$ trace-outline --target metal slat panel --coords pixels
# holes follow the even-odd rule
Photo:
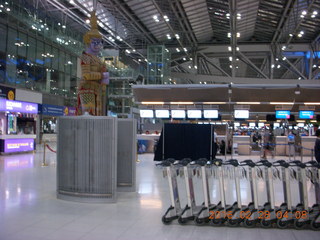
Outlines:
[[[83,202],[116,202],[116,186],[117,132],[117,122],[116,118],[108,117],[102,117],[82,116],[80,117],[63,117],[59,118],[58,131],[57,156],[57,197],[61,199]]]
[[[118,119],[118,138],[117,161],[117,191],[136,192],[136,165],[137,151],[136,128],[136,119]]]

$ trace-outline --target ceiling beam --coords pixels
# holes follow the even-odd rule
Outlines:
[[[239,51],[237,52],[243,62],[244,62],[250,66],[259,74],[263,77],[267,79],[269,79],[269,77],[262,72],[255,64],[251,62],[251,60],[244,55],[241,51]]]
[[[252,78],[242,78],[236,77],[236,78],[221,76],[213,76],[196,74],[188,73],[182,73],[172,72],[171,75],[174,78],[189,79],[193,80],[194,83],[204,82],[204,81],[208,82],[210,81],[216,83],[228,83],[251,84],[304,84],[311,84],[313,85],[318,83],[320,87],[320,80],[309,80],[287,79],[274,79]]]
[[[230,75],[224,71],[221,67],[217,66],[216,64],[211,61],[211,59],[206,56],[202,53],[198,54],[200,55],[211,65],[217,69],[222,73],[227,76],[230,77]]]

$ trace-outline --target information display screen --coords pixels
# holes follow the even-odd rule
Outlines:
[[[299,118],[302,119],[313,119],[314,117],[314,111],[299,111]]]
[[[201,110],[187,110],[187,114],[188,118],[193,119],[199,119],[202,117],[202,113]]]
[[[211,119],[217,119],[218,117],[218,110],[204,110],[204,118]]]
[[[169,110],[155,110],[156,119],[157,118],[169,118]]]
[[[171,110],[171,117],[174,118],[182,118],[182,119],[186,117],[186,113],[185,110]]]
[[[286,110],[279,110],[277,111],[276,112],[276,119],[289,119],[290,117],[290,111]]]
[[[140,109],[140,117],[143,118],[153,118],[154,116],[153,110],[149,110],[145,109],[144,110]]]
[[[234,118],[237,119],[248,119],[249,117],[249,110],[234,110]]]

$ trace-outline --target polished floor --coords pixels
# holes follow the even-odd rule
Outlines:
[[[137,191],[133,193],[118,193],[118,202],[113,204],[89,204],[65,201],[56,198],[56,154],[47,151],[46,155],[47,167],[40,167],[43,160],[43,153],[41,146],[37,146],[40,150],[33,154],[24,154],[5,156],[0,156],[0,240],[73,240],[140,239],[150,239],[154,240],[161,239],[224,239],[228,240],[237,239],[283,239],[298,239],[311,240],[319,239],[320,233],[309,230],[295,230],[263,229],[257,228],[253,229],[224,227],[196,226],[192,224],[181,226],[176,221],[169,225],[163,225],[161,221],[162,216],[169,204],[168,185],[167,180],[162,177],[162,169],[154,165],[152,154],[139,155],[140,161],[137,165]],[[249,191],[245,185],[241,190],[244,194]],[[308,188],[311,193],[313,188]],[[248,157],[237,157],[243,159]]]

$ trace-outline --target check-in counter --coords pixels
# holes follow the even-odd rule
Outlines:
[[[276,136],[275,141],[276,146],[275,149],[275,154],[278,156],[285,156],[286,154],[286,148],[287,140],[287,136]]]
[[[159,140],[160,134],[139,134],[137,135],[138,147],[138,153],[154,153],[154,146],[155,142]]]
[[[251,155],[250,137],[251,136],[244,136],[240,135],[242,136],[233,136],[233,144],[236,145],[237,145],[238,150],[238,154],[241,155]]]
[[[301,138],[302,154],[304,156],[311,156],[313,153],[313,151],[316,139],[316,136],[302,136]]]
[[[16,153],[21,152],[25,152],[34,151],[35,149],[35,143],[36,135],[30,134],[27,134],[23,135],[0,135],[0,153],[3,154]]]

